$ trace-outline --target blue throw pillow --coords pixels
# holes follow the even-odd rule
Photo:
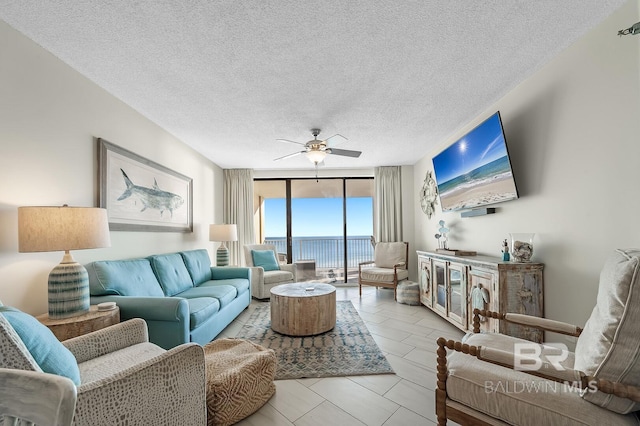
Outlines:
[[[80,385],[80,374],[77,362],[74,356],[55,336],[49,329],[32,316],[11,307],[1,306],[0,312],[11,325],[23,342],[36,362],[42,370],[47,373],[54,374],[66,377],[72,380],[76,386]]]
[[[280,270],[275,254],[272,250],[252,250],[251,252],[254,266],[259,267],[263,267],[264,271]]]

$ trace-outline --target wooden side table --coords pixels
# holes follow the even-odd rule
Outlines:
[[[120,312],[118,306],[114,309],[105,311],[98,311],[97,305],[90,305],[90,311],[84,314],[72,317],[59,319],[50,319],[48,314],[43,314],[36,317],[40,322],[49,328],[60,341],[66,340],[75,337],[119,323],[120,319]]]

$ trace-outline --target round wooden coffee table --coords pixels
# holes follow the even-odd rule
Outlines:
[[[271,328],[278,333],[293,336],[309,336],[323,333],[335,327],[336,321],[336,288],[332,285],[321,283],[306,282],[302,283],[283,284],[274,287],[270,290]]]

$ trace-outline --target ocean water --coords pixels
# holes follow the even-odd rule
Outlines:
[[[512,178],[512,173],[508,156],[502,157],[448,181],[438,185],[438,190],[441,196],[445,197],[454,193],[471,189],[475,187],[483,185],[497,179]],[[515,193],[515,184],[514,191]]]
[[[293,261],[309,259],[315,259],[317,268],[335,268],[344,266],[344,243],[342,237],[294,237],[292,243],[293,257]],[[352,237],[347,237],[347,267],[358,267],[359,262],[373,260],[373,247],[371,244],[370,236],[354,236]],[[276,250],[280,253],[286,253],[286,237],[266,237],[264,243],[276,245]]]

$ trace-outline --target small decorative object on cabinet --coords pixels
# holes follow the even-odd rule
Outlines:
[[[514,262],[529,262],[533,254],[533,239],[535,235],[534,233],[511,233],[511,257]]]
[[[544,315],[543,296],[543,264],[532,262],[521,263],[502,261],[500,257],[480,256],[458,256],[440,253],[417,251],[419,268],[418,272],[420,288],[421,303],[464,331],[472,330],[473,308],[481,306],[488,310],[524,314],[540,317]],[[487,318],[481,321],[481,330],[497,332],[538,342],[543,342],[543,332],[527,327]]]

